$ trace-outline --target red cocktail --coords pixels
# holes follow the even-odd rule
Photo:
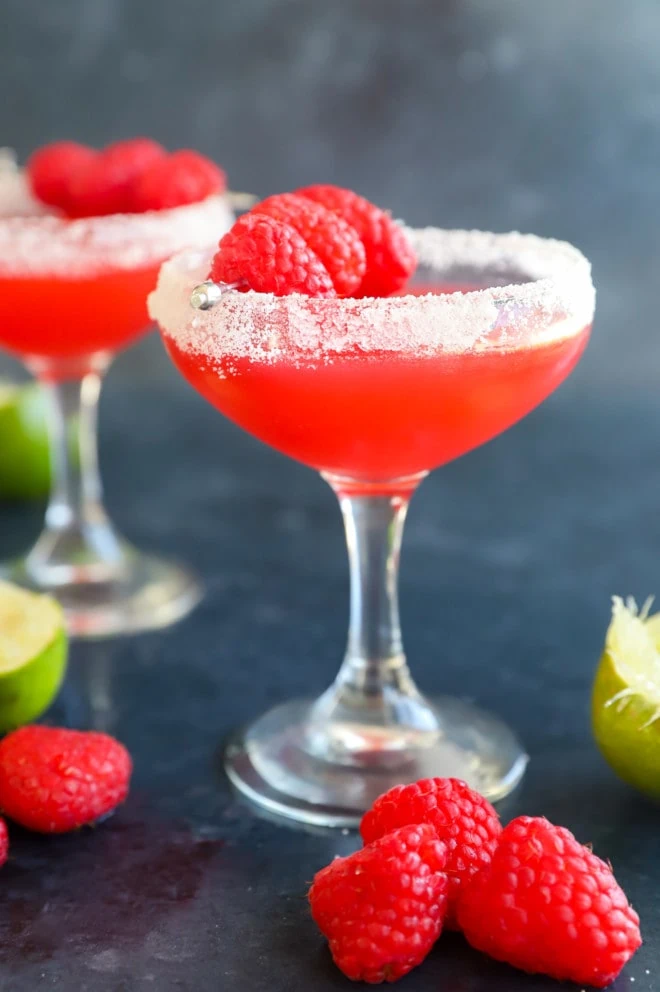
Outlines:
[[[351,624],[346,658],[335,684],[316,702],[289,703],[268,713],[235,740],[227,755],[227,770],[239,788],[269,808],[312,823],[352,824],[376,796],[394,783],[435,775],[457,775],[496,799],[511,790],[523,773],[526,757],[514,734],[499,720],[457,700],[427,701],[414,686],[403,654],[396,601],[396,575],[403,522],[410,496],[425,474],[503,431],[546,398],[573,369],[587,342],[594,310],[594,293],[588,261],[568,244],[528,236],[430,230],[409,232],[421,264],[407,292],[386,298],[316,298],[299,294],[283,296],[223,289],[211,310],[191,309],[191,293],[209,272],[209,255],[188,253],[165,263],[149,311],[160,325],[166,347],[182,374],[221,412],[266,443],[319,470],[339,496],[347,531],[351,569]]]
[[[231,215],[223,197],[213,197],[204,202],[146,214],[118,215],[70,220],[52,215],[0,218],[0,344],[28,362],[34,361],[49,377],[67,376],[70,363],[75,366],[100,352],[113,353],[129,344],[149,327],[145,298],[155,285],[161,263],[183,247],[206,241],[231,223]]]
[[[374,351],[367,354],[356,350],[336,356],[332,362],[309,366],[281,361],[271,365],[244,358],[220,358],[211,366],[179,347],[175,340],[166,339],[168,349],[181,372],[202,395],[233,421],[269,445],[318,470],[371,483],[411,475],[440,466],[497,435],[540,403],[569,374],[585,347],[589,331],[588,326],[558,341],[503,350],[416,357]]]
[[[17,355],[43,384],[49,400],[49,422],[55,480],[44,532],[28,556],[8,569],[9,578],[58,596],[64,607],[71,632],[86,637],[159,626],[182,616],[199,600],[198,584],[184,569],[136,552],[117,536],[103,510],[96,462],[95,419],[101,376],[116,351],[126,346],[149,327],[145,298],[155,284],[160,264],[174,252],[206,242],[231,224],[231,213],[221,193],[168,209],[68,218],[52,207],[40,205],[28,196],[22,173],[5,167],[0,173],[0,345]],[[78,438],[78,456],[71,458],[72,435]]]

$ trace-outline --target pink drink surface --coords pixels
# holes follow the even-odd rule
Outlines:
[[[386,351],[353,349],[336,354],[331,361],[297,365],[283,357],[271,363],[233,356],[210,359],[180,349],[172,338],[164,337],[172,359],[189,382],[227,417],[269,445],[314,468],[364,482],[379,482],[412,475],[440,466],[492,438],[524,416],[550,394],[574,368],[587,343],[590,326],[562,339],[513,348],[439,352],[428,357]],[[463,287],[411,287],[410,293],[454,292]]]
[[[113,351],[126,345],[149,325],[145,298],[156,284],[159,264],[151,264],[134,270],[109,270],[91,275],[5,276],[0,276],[0,345],[23,357],[34,356],[56,359],[68,359],[101,351]]]

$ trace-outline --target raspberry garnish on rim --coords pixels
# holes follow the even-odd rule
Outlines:
[[[230,284],[236,288],[283,296],[298,292],[313,297],[362,297],[366,295],[387,296],[401,289],[416,267],[416,255],[404,229],[386,213],[351,191],[325,187],[311,187],[294,194],[274,195],[252,207],[221,240],[213,260],[209,279],[215,283]],[[194,289],[192,305],[205,310],[218,302],[225,288],[211,289],[208,282]]]
[[[97,154],[92,148],[70,141],[60,141],[39,148],[32,154],[27,163],[26,170],[29,182],[34,196],[44,204],[59,208],[66,214],[71,208],[73,200],[71,188],[72,180],[75,175],[87,169]]]
[[[254,207],[252,213],[266,214],[293,227],[302,237],[310,248],[319,258],[327,270],[338,295],[349,296],[354,294],[363,281],[366,269],[366,259],[365,248],[356,229],[352,227],[338,214],[322,205],[295,194],[281,194],[268,198]]]
[[[333,297],[337,295],[327,268],[300,233],[290,224],[253,210],[239,218],[231,229],[222,239],[212,262],[210,276],[214,281],[222,283],[243,283],[246,289],[282,296],[298,293],[313,297]]]
[[[189,150],[180,150],[168,156],[164,156],[149,163],[148,167],[137,177],[132,190],[133,208],[137,212],[168,209],[188,203],[200,202],[210,196],[223,193],[226,187],[226,178],[224,172],[213,162],[199,153]]]
[[[100,152],[93,152],[87,162],[79,168],[73,166],[68,181],[68,201],[65,207],[68,214],[73,217],[103,216],[134,211],[134,188],[144,173],[151,169],[155,163],[168,158],[165,149],[155,141],[147,138],[137,138],[113,143]]]
[[[334,211],[344,218],[358,233],[364,245],[367,263],[364,277],[358,289],[353,295],[360,297],[377,297],[388,296],[402,289],[415,270],[417,263],[415,252],[403,229],[390,215],[353,191],[332,185],[316,185],[299,189],[297,193]]]
[[[69,218],[92,217],[163,210],[200,202],[210,197],[222,195],[226,189],[226,178],[222,169],[209,159],[195,151],[181,150],[169,154],[161,145],[149,138],[134,138],[116,142],[99,151],[74,142],[57,142],[37,150],[28,161],[26,172],[34,196],[43,203],[56,209]]]

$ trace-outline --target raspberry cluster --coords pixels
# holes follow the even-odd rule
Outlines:
[[[444,927],[459,928],[473,947],[524,971],[598,987],[610,985],[641,944],[639,920],[607,864],[578,842],[568,830],[554,825],[544,818],[520,816],[502,830],[496,811],[486,799],[459,780],[436,778],[396,787],[379,798],[364,816],[360,828],[365,847],[348,857],[337,859],[317,874],[308,893],[312,916],[327,939],[336,964],[348,977],[376,983],[398,979],[424,960]]]
[[[404,824],[423,823],[432,825],[447,846],[448,854],[446,869],[449,879],[449,893],[448,915],[445,926],[456,929],[456,911],[460,889],[476,872],[490,863],[498,843],[502,829],[498,815],[489,801],[466,785],[465,781],[449,778],[433,778],[394,788],[377,799],[361,820],[360,831],[364,843],[368,844]]]
[[[352,191],[329,185],[305,187],[295,192],[272,196],[254,206],[222,239],[212,263],[210,278],[222,283],[236,283],[239,288],[278,295],[301,293],[311,296],[367,297],[391,295],[403,288],[416,268],[416,256],[405,232],[387,213]]]
[[[136,138],[116,142],[99,151],[74,142],[64,141],[49,144],[35,151],[26,165],[27,176],[34,195],[44,203],[55,208],[71,218],[160,210],[197,202],[223,191],[226,185],[225,175],[217,165],[197,152],[182,150],[169,154],[159,143],[147,138]]]

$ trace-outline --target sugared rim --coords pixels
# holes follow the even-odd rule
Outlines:
[[[0,147],[0,220],[15,216],[23,217],[53,214],[53,211],[34,197],[27,181],[25,171],[17,167],[11,151]]]
[[[579,250],[568,243],[515,232],[506,234],[428,228],[408,231],[420,259],[420,270],[446,284],[469,281],[456,275],[464,269],[488,274],[490,280],[503,284],[469,292],[356,299],[317,299],[295,294],[282,297],[252,292],[227,291],[213,308],[202,312],[191,309],[190,296],[193,287],[207,277],[212,250],[180,253],[162,266],[157,288],[149,297],[149,314],[180,349],[216,363],[231,357],[269,363],[282,358],[304,361],[334,358],[343,352],[397,352],[420,356],[443,352],[530,347],[571,337],[592,323],[595,299],[589,263]],[[520,282],[504,284],[514,274]]]
[[[70,220],[54,214],[25,210],[27,203],[17,201],[17,214],[7,215],[12,191],[26,190],[22,172],[3,174],[0,170],[0,202],[4,205],[0,217],[0,276],[37,277],[42,275],[85,276],[109,269],[132,269],[157,264],[176,252],[217,239],[232,225],[233,215],[225,197],[220,195],[210,197],[200,202],[164,210],[130,214],[119,214]]]

